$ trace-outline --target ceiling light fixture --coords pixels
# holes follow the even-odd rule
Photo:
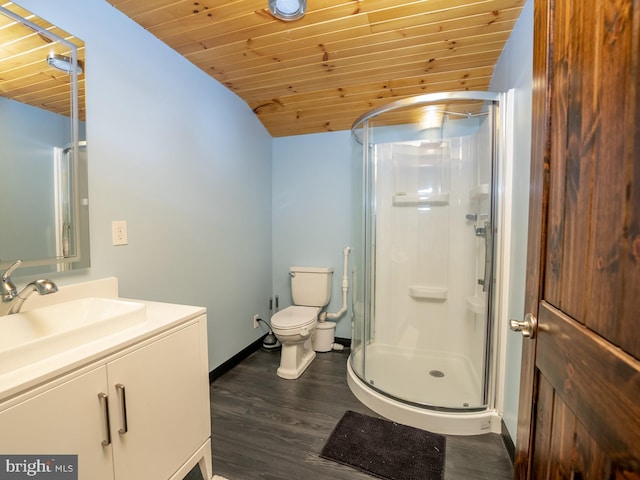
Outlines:
[[[286,21],[292,21],[303,17],[306,11],[306,0],[268,0],[268,5],[270,13],[277,18]]]
[[[419,121],[420,129],[422,130],[436,128],[441,128],[442,126],[444,114],[443,112],[439,110],[437,105],[425,106],[422,112],[422,115]]]
[[[71,57],[66,56],[57,54],[50,54],[47,58],[47,62],[50,66],[66,73],[71,73],[74,69],[73,61]],[[77,74],[81,74],[83,71],[82,65],[80,61],[78,61],[76,71]]]

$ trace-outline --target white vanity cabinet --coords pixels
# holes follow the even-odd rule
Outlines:
[[[56,386],[45,386],[30,394],[21,396],[19,402],[0,412],[0,453],[5,454],[34,454],[38,455],[59,454],[78,454],[79,478],[90,478],[98,480],[113,479],[112,449],[103,447],[101,443],[104,436],[102,414],[97,393],[106,391],[106,367],[102,366],[66,377],[60,381],[51,382]]]
[[[201,446],[210,434],[208,375],[206,364],[203,372],[201,351],[198,347],[200,339],[199,324],[193,324],[111,362],[106,366],[109,385],[109,401],[115,474],[117,480],[161,479],[168,478],[167,472],[172,473]]]
[[[0,404],[0,454],[78,454],[78,479],[87,480],[181,479],[195,464],[199,464],[204,478],[211,479],[210,419],[206,332],[206,316],[200,316],[83,366],[65,375]]]

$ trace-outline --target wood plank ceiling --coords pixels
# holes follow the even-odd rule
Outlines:
[[[292,22],[277,20],[269,14],[266,0],[108,0],[111,4],[242,98],[274,137],[351,129],[353,121],[371,109],[398,99],[431,92],[466,90],[487,90],[494,67],[526,0],[308,0],[307,13],[303,18]]]
[[[350,129],[356,119],[371,109],[398,99],[426,93],[461,90],[487,90],[496,62],[526,0],[308,0],[307,14],[300,20],[289,22],[278,21],[268,13],[266,0],[108,0],[116,7],[245,100],[274,137]],[[66,54],[41,35],[0,17],[0,92],[3,96],[63,114],[69,112],[68,75],[50,69],[43,60],[50,51]],[[11,3],[4,5],[79,46],[79,59],[85,58],[83,42],[32,15]],[[84,74],[79,77],[80,113],[84,119]]]

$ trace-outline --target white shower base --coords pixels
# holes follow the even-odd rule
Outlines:
[[[459,408],[479,407],[481,402],[480,382],[466,357],[438,352],[409,352],[400,348],[383,345],[369,344],[366,348],[366,377],[378,389],[396,397],[417,404],[428,404],[436,407]],[[352,361],[359,365],[361,361],[362,349],[357,349],[350,357],[348,363],[348,385],[356,397],[364,404],[379,414],[400,423],[442,434],[472,435],[490,432],[501,433],[501,419],[495,410],[488,408],[484,410],[471,412],[465,411],[447,412],[414,405],[389,397],[375,390],[357,376],[351,367]],[[434,376],[429,372],[441,372],[444,376]]]
[[[482,400],[481,381],[469,358],[462,355],[446,352],[436,352],[413,350],[375,343],[367,345],[366,350],[365,379],[374,387],[395,397],[408,402],[452,409],[479,408],[483,407]],[[354,354],[355,365],[361,365],[362,348]]]

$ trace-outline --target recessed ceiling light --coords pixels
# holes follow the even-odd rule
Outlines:
[[[306,11],[306,0],[269,0],[268,3],[270,13],[277,18],[286,21],[292,21],[303,17]]]

